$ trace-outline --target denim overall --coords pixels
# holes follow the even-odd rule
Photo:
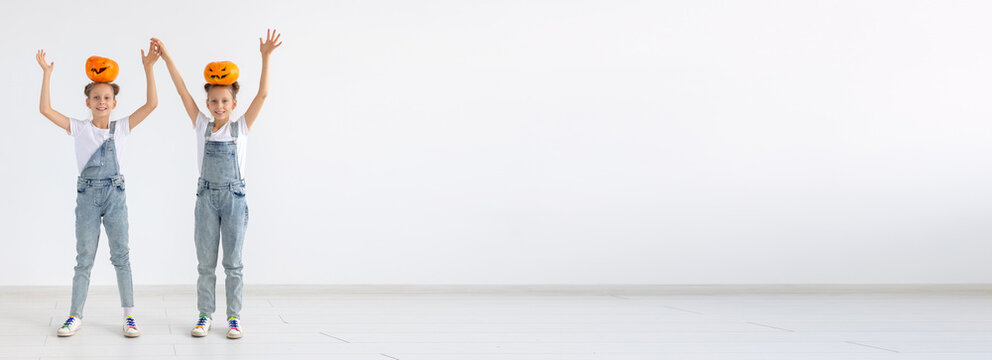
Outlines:
[[[223,251],[223,259],[222,263],[226,277],[227,317],[240,318],[243,285],[241,252],[248,218],[248,210],[245,197],[245,183],[240,174],[237,145],[235,141],[209,141],[215,122],[210,122],[206,129],[202,166],[198,185],[195,212],[195,241],[198,263],[197,304],[200,315],[210,317],[215,310],[216,270],[219,244]],[[238,136],[238,123],[230,123],[231,135],[236,141]]]
[[[109,137],[88,160],[77,181],[77,204],[75,209],[76,221],[75,226],[77,256],[73,283],[70,315],[82,318],[82,312],[87,296],[91,272],[98,246],[101,220],[108,236],[112,263],[115,268],[121,303],[121,307],[133,307],[133,287],[129,256],[128,219],[124,183],[124,179],[119,170],[114,139],[116,121],[110,121],[109,126]]]

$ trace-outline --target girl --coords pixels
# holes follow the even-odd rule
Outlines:
[[[109,82],[92,82],[85,87],[86,105],[92,112],[92,120],[82,120],[70,118],[51,108],[50,80],[55,62],[46,63],[44,50],[37,51],[36,58],[43,71],[43,79],[40,102],[40,112],[56,125],[66,130],[74,139],[77,164],[80,172],[77,183],[77,204],[75,210],[76,249],[77,253],[69,317],[57,331],[57,336],[70,336],[75,334],[81,326],[82,312],[87,296],[90,272],[94,262],[102,222],[109,238],[111,261],[115,268],[121,303],[124,314],[123,334],[127,337],[138,337],[141,333],[133,317],[133,291],[129,258],[127,209],[124,187],[124,179],[120,171],[119,161],[126,141],[132,129],[142,122],[158,104],[153,74],[153,66],[159,56],[159,51],[154,43],[150,43],[148,54],[141,50],[141,59],[145,70],[147,98],[146,103],[127,117],[110,120],[111,111],[117,106],[116,96],[119,91],[119,85]]]
[[[230,115],[237,105],[236,97],[239,87],[236,81],[229,85],[215,85],[208,83],[204,87],[207,94],[206,105],[210,115],[202,114],[187,89],[171,57],[161,40],[153,38],[152,42],[156,45],[167,65],[171,76],[195,131],[200,173],[195,210],[195,243],[198,263],[197,302],[199,318],[190,334],[195,337],[206,336],[211,325],[215,304],[216,267],[219,247],[223,249],[224,256],[222,262],[225,272],[228,328],[227,337],[233,339],[241,338],[243,333],[239,323],[243,289],[241,253],[248,216],[248,210],[245,199],[245,184],[244,180],[247,140],[251,127],[257,118],[268,92],[268,67],[270,54],[280,45],[278,32],[268,29],[265,41],[259,38],[262,66],[258,92],[245,113],[232,122]]]

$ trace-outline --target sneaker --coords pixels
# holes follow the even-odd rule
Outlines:
[[[81,326],[81,320],[75,316],[70,316],[64,323],[57,331],[57,335],[61,337],[65,337],[74,335],[78,330]]]
[[[125,322],[123,326],[123,332],[124,336],[130,338],[137,337],[141,335],[141,331],[136,325],[134,318],[130,316],[125,317]]]
[[[200,316],[200,317],[191,332],[191,335],[195,337],[201,337],[206,336],[208,331],[211,327],[211,319],[206,316]]]
[[[228,320],[229,324],[229,329],[227,333],[227,338],[232,339],[237,339],[242,337],[242,332],[239,325],[239,318],[230,317]]]

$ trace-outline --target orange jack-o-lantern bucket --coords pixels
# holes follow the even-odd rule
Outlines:
[[[217,62],[212,62],[207,65],[204,71],[205,80],[209,83],[215,85],[230,85],[237,81],[239,74],[239,69],[233,62],[227,61],[219,61]]]
[[[114,61],[108,58],[92,56],[87,59],[85,66],[87,76],[94,82],[111,82],[115,80],[119,72],[118,64]]]

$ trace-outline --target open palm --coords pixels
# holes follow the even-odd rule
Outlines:
[[[262,54],[267,56],[273,52],[273,50],[280,46],[283,43],[278,41],[281,35],[277,33],[274,29],[267,29],[267,35],[264,43],[262,38],[259,38],[260,46],[260,50]]]
[[[38,50],[37,54],[36,55],[36,59],[39,64],[43,70],[43,71],[48,72],[52,71],[54,64],[54,62],[50,63],[47,63],[45,58],[46,54],[44,50]]]

